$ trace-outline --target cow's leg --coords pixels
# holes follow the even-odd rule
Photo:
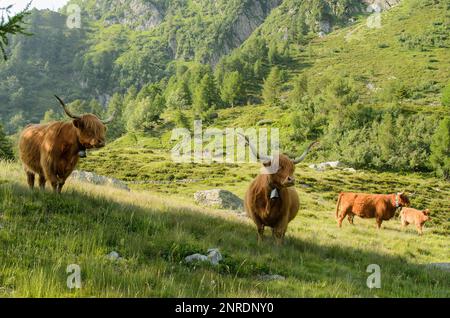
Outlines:
[[[56,181],[52,181],[50,182],[52,187],[52,188],[55,193],[59,192],[58,191],[58,183]]]
[[[273,235],[275,239],[276,244],[278,245],[282,245],[284,240],[284,235],[286,234],[286,230],[281,228],[278,228],[273,230]]]
[[[46,174],[45,178],[49,181],[51,185],[54,192],[56,193],[57,191],[58,185],[58,181],[56,177],[57,176],[54,176],[50,174]]]
[[[282,245],[284,240],[285,233],[287,228],[284,226],[279,226],[272,229],[273,236],[277,245]]]
[[[44,175],[39,175],[39,186],[41,190],[45,190],[45,188],[46,180]]]
[[[260,220],[256,217],[254,217],[253,220],[254,221],[257,228],[258,237],[257,235],[257,237],[258,243],[262,242],[264,237],[264,231],[265,227]]]
[[[345,208],[341,210],[341,213],[338,218],[338,227],[340,228],[342,227],[342,223],[344,219],[349,212],[351,213],[350,209],[347,207],[345,207]]]
[[[63,182],[59,182],[57,186],[57,192],[60,193],[61,193],[63,187],[65,183],[65,181],[61,181]]]
[[[377,224],[377,228],[380,229],[381,229],[381,227],[383,220],[381,218],[377,218],[376,220]]]
[[[31,190],[32,189],[34,188],[35,178],[35,174],[32,172],[28,171],[26,172],[27,176],[27,180],[28,186],[29,186]]]
[[[417,224],[416,227],[419,235],[422,235],[423,233],[422,228],[422,224]]]
[[[287,229],[288,221],[283,219],[277,225],[272,228],[272,233],[274,238],[277,245],[281,245],[283,243],[285,234]]]
[[[352,225],[354,225],[354,214],[352,213],[348,213],[347,219],[348,217],[348,222]]]
[[[409,224],[404,218],[403,220],[402,218],[401,223],[403,229],[407,227],[406,226]]]

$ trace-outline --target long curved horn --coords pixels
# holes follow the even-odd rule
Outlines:
[[[113,120],[115,116],[115,110],[112,115],[108,118],[104,120],[102,120],[100,121],[104,124],[107,124],[113,121]]]
[[[257,151],[253,144],[251,143],[250,142],[247,136],[244,135],[239,132],[238,133],[239,135],[243,137],[246,141],[246,142],[249,146],[249,147],[252,152],[256,157],[259,160],[266,161],[270,161],[273,159],[269,156],[261,156]]]
[[[303,161],[309,152],[313,147],[319,143],[318,141],[315,141],[311,143],[301,156],[298,157],[293,160],[293,163],[296,164],[297,164]]]
[[[67,108],[64,102],[56,95],[54,95],[61,104],[66,114],[71,118],[75,119],[79,119],[81,118],[80,116],[76,116],[71,113]]]

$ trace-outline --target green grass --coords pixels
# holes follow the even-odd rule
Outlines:
[[[450,297],[450,276],[448,272],[427,268],[422,264],[449,261],[448,240],[448,201],[449,193],[448,184],[418,175],[398,176],[392,179],[392,175],[363,172],[352,174],[334,171],[317,173],[303,166],[299,167],[298,178],[309,187],[297,186],[301,200],[300,214],[289,226],[285,246],[277,247],[269,237],[259,246],[256,240],[256,231],[251,221],[229,212],[203,208],[193,205],[191,194],[197,189],[208,188],[209,184],[192,184],[186,189],[175,184],[164,187],[179,190],[180,194],[166,194],[161,196],[162,189],[148,187],[147,191],[134,190],[130,192],[104,187],[69,182],[63,194],[59,196],[49,192],[30,191],[26,188],[23,173],[17,164],[1,162],[0,167],[0,225],[0,296],[9,297],[298,297]],[[439,211],[425,229],[424,237],[420,237],[411,229],[402,232],[398,219],[384,223],[384,229],[377,231],[373,220],[355,219],[356,226],[345,224],[339,231],[333,217],[335,194],[336,190],[357,187],[371,191],[405,187],[409,183],[416,189],[417,197],[412,204],[431,206],[432,211]],[[210,247],[218,247],[225,258],[218,267],[204,264],[187,265],[183,260],[185,256],[198,252],[203,253]],[[82,289],[70,291],[66,286],[66,267],[70,264],[79,264],[82,272]],[[379,264],[382,272],[382,288],[370,290],[366,285],[368,264]],[[267,273],[284,275],[287,280],[274,282],[259,281],[258,275]],[[223,187],[242,195],[248,182],[243,180]],[[105,255],[114,250],[124,258],[118,261],[110,261]],[[429,195],[421,191],[439,187],[441,191]],[[239,168],[248,171],[257,169],[247,167]]]

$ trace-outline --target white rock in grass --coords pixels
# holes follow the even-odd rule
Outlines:
[[[210,248],[212,249],[208,249],[207,254],[209,255],[198,254],[200,253],[193,254],[186,257],[185,256],[185,260],[188,264],[194,261],[199,261],[203,262],[208,261],[213,265],[218,265],[219,263],[223,258],[221,254],[217,248]]]
[[[119,260],[121,258],[120,255],[115,251],[113,251],[111,252],[106,256],[111,260]]]
[[[223,258],[221,254],[217,248],[212,248],[207,251],[208,255],[208,258],[211,264],[216,265],[220,262]]]
[[[450,263],[432,263],[425,265],[429,268],[435,268],[447,271],[450,271]]]
[[[200,254],[196,253],[197,254],[190,255],[184,258],[187,263],[190,263],[194,261],[208,261],[208,257],[205,255]]]
[[[276,275],[263,274],[265,275],[260,275],[257,277],[261,280],[268,281],[285,280],[285,277],[280,275],[274,274]]]

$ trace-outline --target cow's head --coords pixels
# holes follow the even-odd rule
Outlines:
[[[314,142],[309,145],[302,155],[294,159],[290,159],[287,155],[281,154],[277,155],[277,160],[269,156],[265,156],[261,155],[257,152],[255,148],[250,142],[246,136],[242,136],[244,137],[252,152],[254,153],[258,160],[262,161],[263,166],[269,171],[268,176],[270,184],[277,188],[281,188],[290,187],[295,185],[295,178],[294,174],[295,170],[295,165],[303,161],[308,153],[319,142]]]
[[[422,211],[423,216],[423,220],[424,222],[432,219],[430,217],[429,215],[430,213],[429,209],[426,209]]]
[[[401,207],[408,207],[410,205],[410,201],[408,197],[405,193],[401,192],[397,194],[398,206]]]
[[[65,104],[59,97],[55,95],[55,96],[61,104],[65,112],[69,117],[73,119],[72,123],[76,129],[79,143],[88,149],[95,148],[100,148],[105,146],[106,134],[106,124],[112,121],[114,117],[114,115],[109,118],[105,120],[101,120],[96,116],[92,114],[85,114],[80,116],[72,114],[67,108]]]

